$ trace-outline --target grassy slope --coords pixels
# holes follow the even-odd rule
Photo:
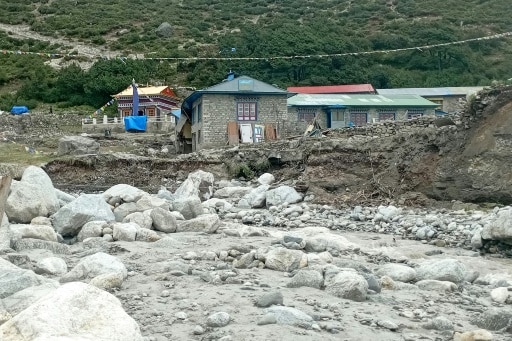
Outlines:
[[[19,0],[0,0],[0,22],[12,24],[26,24],[41,34],[65,37],[108,47],[126,53],[149,53],[153,56],[230,56],[231,47],[237,48],[234,56],[243,57],[249,56],[260,57],[325,53],[329,54],[397,48],[440,43],[483,36],[512,30],[512,8],[507,0],[423,0],[341,0],[258,0],[249,2],[240,0],[111,0],[53,0],[49,1]],[[467,44],[421,56],[409,53],[369,58],[355,62],[351,60],[333,61],[332,65],[322,63],[314,76],[309,64],[303,71],[300,61],[293,66],[276,63],[268,65],[229,64],[241,71],[245,70],[281,85],[285,83],[330,83],[342,78],[348,81],[366,82],[378,77],[379,70],[371,70],[373,66],[383,65],[386,75],[395,74],[397,69],[426,71],[451,69],[452,76],[442,79],[424,76],[416,78],[410,74],[394,76],[388,81],[394,85],[406,86],[411,84],[431,86],[441,83],[476,85],[481,82],[486,83],[507,72],[512,66],[505,56],[512,52],[510,37],[506,39]],[[190,75],[182,79],[196,86],[210,85],[217,76],[203,76],[220,68],[224,74],[227,65],[185,66],[180,72]],[[349,64],[366,71],[360,74],[346,70],[337,75],[322,77],[328,70],[340,68],[338,64]],[[154,32],[163,21],[172,24],[172,35],[164,39]],[[463,72],[468,74],[467,78],[452,79]],[[478,78],[469,76],[479,74]]]

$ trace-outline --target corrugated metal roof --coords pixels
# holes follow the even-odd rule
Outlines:
[[[481,86],[476,86],[474,87],[449,87],[427,88],[407,88],[385,89],[377,89],[377,93],[383,95],[392,95],[407,94],[423,96],[429,97],[440,96],[465,96],[473,94],[485,88]]]
[[[139,96],[157,95],[164,91],[169,86],[152,86],[150,87],[138,87],[138,92]],[[133,90],[131,84],[128,88],[121,92],[115,95],[113,97],[132,96],[133,94]]]
[[[247,93],[270,94],[287,94],[287,91],[276,86],[272,85],[266,83],[252,78],[247,76],[241,76],[230,80],[226,80],[220,83],[204,89],[197,91],[203,93],[228,93],[232,94],[237,93]]]
[[[328,107],[332,106],[343,107],[438,107],[439,105],[417,95],[380,95],[362,94],[354,95],[332,94],[298,94],[289,98],[287,102],[289,106],[315,106]]]
[[[351,84],[349,85],[340,85],[318,86],[308,86],[288,87],[287,89],[289,92],[305,94],[332,94],[355,93],[375,93],[375,90],[371,84]]]

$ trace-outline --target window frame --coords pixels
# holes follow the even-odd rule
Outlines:
[[[237,121],[242,122],[254,122],[258,120],[258,106],[256,101],[252,102],[253,101],[237,101],[236,104],[236,117]],[[248,115],[245,115],[247,111]]]

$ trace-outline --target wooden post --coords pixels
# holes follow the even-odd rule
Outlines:
[[[10,242],[9,229],[2,228],[2,222],[4,214],[5,208],[5,204],[8,196],[11,183],[11,177],[5,175],[0,178],[0,250],[10,248]]]
[[[2,220],[5,208],[5,204],[8,196],[11,182],[11,178],[8,176],[4,176],[0,177],[0,222]]]

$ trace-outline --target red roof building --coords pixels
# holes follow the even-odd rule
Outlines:
[[[371,84],[353,84],[349,85],[339,85],[317,86],[307,86],[289,87],[287,88],[288,92],[292,93],[309,94],[375,94],[376,92]]]
[[[168,114],[172,111],[180,108],[180,100],[169,86],[152,86],[150,87],[138,87],[139,103],[139,110],[142,114],[150,117]],[[130,116],[132,112],[133,100],[133,90],[131,84],[127,89],[113,96],[113,97],[117,98],[118,104],[118,110],[121,117]]]

